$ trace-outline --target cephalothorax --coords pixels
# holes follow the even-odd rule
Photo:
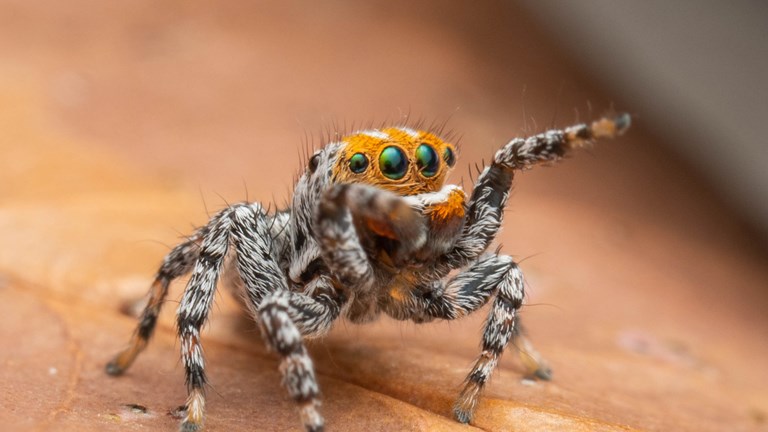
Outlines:
[[[444,185],[446,174],[456,161],[456,149],[433,134],[404,127],[360,131],[323,147],[311,157],[297,183],[290,208],[270,213],[258,203],[241,203],[226,208],[167,255],[151,288],[148,303],[128,347],[107,364],[107,372],[115,376],[124,372],[147,345],[171,280],[192,272],[178,310],[178,331],[188,391],[181,431],[198,431],[203,424],[205,375],[200,330],[207,318],[219,277],[227,270],[235,273],[242,286],[244,303],[256,321],[269,348],[279,355],[284,385],[298,406],[306,431],[322,431],[325,422],[319,412],[319,391],[312,363],[302,339],[324,335],[341,315],[356,323],[372,320],[382,312],[396,319],[423,322],[439,319],[453,320],[472,313],[493,300],[482,338],[482,350],[453,408],[456,420],[470,423],[481,392],[509,341],[518,338],[517,348],[525,350],[524,361],[531,374],[547,380],[551,372],[521,333],[516,313],[524,299],[524,276],[511,257],[487,251],[500,227],[514,172],[544,162],[557,160],[571,150],[597,139],[619,135],[631,124],[627,114],[511,141],[496,152],[490,165],[482,170],[469,197],[457,185]]]

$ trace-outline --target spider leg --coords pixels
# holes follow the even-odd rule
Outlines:
[[[315,280],[315,285],[311,289],[312,297],[300,293],[285,291],[278,291],[266,297],[258,309],[258,322],[268,347],[281,357],[279,368],[283,376],[283,384],[291,397],[299,406],[302,421],[307,432],[318,432],[324,429],[324,421],[318,410],[319,404],[319,389],[312,362],[301,337],[316,337],[324,334],[339,315],[344,300],[335,289],[329,277],[321,276]]]
[[[204,286],[215,287],[216,277],[221,269],[221,262],[226,253],[226,241],[234,245],[237,269],[245,289],[247,305],[260,326],[269,347],[282,356],[280,369],[284,377],[284,383],[290,395],[300,406],[302,420],[308,431],[320,431],[323,427],[323,420],[317,410],[319,392],[311,360],[303,344],[301,334],[311,337],[325,333],[339,314],[343,300],[327,276],[315,278],[304,290],[310,295],[289,292],[286,280],[277,262],[270,232],[274,228],[259,204],[232,206],[226,226],[213,226],[212,232],[219,227],[223,237],[210,239],[218,254],[210,259],[203,259],[207,244],[203,243],[198,264],[213,263],[199,274]],[[205,308],[205,315],[210,307],[212,290],[204,289],[210,296],[196,295],[188,288],[179,311],[179,331],[182,338],[182,349],[189,390],[186,416],[182,424],[182,431],[196,431],[201,427],[204,408],[203,386],[205,382],[202,354],[199,343],[199,329],[206,316],[197,313]],[[197,269],[190,282],[190,287],[195,280]],[[229,238],[224,235],[228,230]]]
[[[146,347],[154,332],[161,309],[167,296],[170,283],[175,279],[189,273],[193,269],[195,262],[198,257],[202,240],[209,232],[210,228],[221,215],[217,215],[207,225],[200,228],[191,236],[187,240],[173,248],[165,257],[150,288],[148,301],[143,310],[136,329],[129,342],[128,347],[116,355],[106,366],[106,372],[114,376],[121,375],[131,366],[137,357]],[[270,219],[271,238],[279,237],[283,234],[282,230],[288,215],[278,215]],[[239,271],[245,275],[251,274],[254,266],[244,262],[249,258],[238,259],[241,264]],[[236,244],[239,256],[244,256],[244,250],[254,250],[243,245],[247,241],[241,241]],[[251,204],[256,210],[262,207],[258,204]],[[261,239],[264,234],[263,230],[257,234]],[[247,236],[240,235],[236,238],[244,238]]]
[[[503,351],[514,334],[515,318],[517,310],[521,307],[524,295],[524,287],[523,276],[517,265],[507,256],[496,256],[492,268],[496,267],[494,275],[501,275],[500,279],[495,287],[497,292],[482,336],[482,351],[479,357],[467,378],[464,386],[454,406],[454,415],[460,422],[467,423],[471,420],[477,405],[480,393],[494,370]],[[487,284],[486,280],[466,279],[462,287],[455,290],[463,296],[457,296],[457,300],[465,304],[476,305],[480,304],[475,297],[484,295],[482,284]]]
[[[612,138],[621,134],[630,126],[631,118],[627,113],[612,118],[602,118],[590,124],[575,125],[562,130],[553,130],[526,138],[514,138],[497,152],[490,166],[486,167],[479,176],[469,201],[464,228],[451,251],[442,258],[440,265],[453,269],[460,268],[480,256],[488,247],[495,237],[500,227],[515,170],[528,169],[539,163],[557,161],[573,149],[587,146],[595,140],[603,138]]]
[[[272,292],[287,290],[286,281],[278,265],[273,237],[274,223],[258,203],[234,205],[223,211],[209,223],[209,231],[203,240],[194,270],[183,296],[178,310],[177,323],[188,392],[185,416],[179,429],[183,432],[199,431],[202,427],[205,406],[204,387],[207,381],[204,369],[204,360],[200,338],[200,329],[207,319],[214,295],[217,282],[230,245],[234,246],[237,269],[244,286],[249,308],[254,315],[263,299]]]
[[[177,314],[177,330],[181,345],[182,364],[184,364],[188,396],[186,404],[186,413],[179,429],[183,432],[199,431],[202,427],[205,404],[204,387],[207,381],[204,369],[204,358],[200,338],[200,330],[206,321],[213,299],[218,278],[221,272],[222,265],[228,251],[235,207],[230,207],[217,215],[208,225],[210,229],[202,242],[192,275],[184,292]]]
[[[490,377],[507,345],[516,335],[516,313],[522,304],[524,296],[524,281],[522,273],[510,256],[488,254],[483,256],[470,267],[449,280],[443,290],[440,286],[419,298],[411,298],[416,304],[413,310],[419,310],[431,318],[438,318],[451,320],[463,317],[479,309],[495,296],[482,338],[482,351],[473,368],[467,377],[465,384],[454,406],[454,415],[460,422],[467,423],[471,420],[477,405],[481,391]],[[421,320],[422,316],[416,315],[415,320]]]
[[[164,300],[167,295],[170,283],[175,279],[191,271],[199,252],[200,241],[206,235],[208,228],[202,227],[186,241],[176,246],[166,256],[151,286],[149,294],[149,300],[143,311],[137,327],[130,340],[128,347],[116,355],[106,366],[106,373],[115,376],[120,375],[131,366],[137,357],[146,347],[154,331]]]

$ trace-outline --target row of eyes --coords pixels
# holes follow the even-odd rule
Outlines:
[[[395,180],[403,178],[408,171],[409,161],[404,151],[396,146],[388,146],[383,149],[379,155],[379,168],[383,175],[390,179]],[[427,178],[435,176],[439,172],[440,161],[436,151],[433,147],[427,144],[422,144],[417,147],[415,154],[416,163],[420,173]],[[366,171],[370,165],[367,156],[362,153],[356,153],[349,160],[349,165],[350,169],[353,173],[360,174]],[[455,163],[455,156],[453,151],[447,146],[443,153],[443,159],[449,167],[453,167]]]

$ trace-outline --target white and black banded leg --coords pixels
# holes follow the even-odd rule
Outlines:
[[[521,307],[524,295],[524,287],[523,276],[516,264],[509,259],[510,265],[498,288],[483,334],[482,343],[482,351],[466,380],[465,384],[454,406],[454,415],[460,422],[467,423],[472,419],[481,393],[485,385],[490,378],[504,350],[513,336],[517,310]]]
[[[480,394],[496,366],[504,350],[515,334],[515,319],[517,310],[521,307],[524,296],[524,281],[522,273],[510,256],[489,254],[481,257],[476,263],[450,280],[442,291],[438,289],[425,295],[419,302],[423,310],[432,317],[452,320],[465,316],[480,308],[495,296],[482,338],[482,351],[467,379],[463,388],[454,406],[454,415],[460,422],[467,423],[471,420],[477,406]]]
[[[453,249],[440,259],[440,265],[452,269],[460,268],[480,256],[488,247],[498,233],[515,171],[530,168],[536,164],[557,161],[573,149],[586,146],[598,139],[615,137],[621,134],[630,126],[631,118],[627,113],[611,118],[603,118],[588,124],[582,124],[569,127],[562,130],[552,130],[526,138],[515,138],[497,151],[491,164],[479,175],[468,204],[464,228]]]
[[[188,392],[185,415],[180,428],[182,432],[199,431],[202,427],[205,406],[204,389],[206,381],[204,360],[200,338],[200,330],[207,318],[214,297],[216,285],[230,245],[234,246],[238,272],[244,286],[250,308],[254,313],[264,297],[273,292],[288,289],[276,259],[271,231],[274,227],[273,222],[258,203],[230,206],[214,218],[208,226],[208,231],[201,244],[194,270],[183,296],[178,310],[177,323]]]
[[[129,368],[137,357],[146,347],[155,329],[158,317],[167,294],[170,283],[175,279],[184,275],[191,271],[199,251],[200,242],[207,232],[207,226],[199,230],[186,241],[176,246],[166,256],[150,288],[148,301],[142,313],[136,329],[129,342],[128,347],[116,355],[106,366],[106,372],[111,375],[119,375]]]
[[[281,357],[279,369],[283,377],[283,384],[291,397],[299,408],[302,423],[308,432],[318,432],[324,429],[324,420],[319,411],[319,389],[312,361],[303,342],[303,337],[317,337],[327,332],[334,320],[338,317],[344,300],[334,288],[329,278],[323,276],[310,283],[313,298],[304,294],[286,291],[276,292],[266,297],[258,309],[258,322],[269,349],[274,351]]]
[[[182,362],[184,366],[188,397],[185,405],[186,409],[180,428],[181,432],[194,432],[202,429],[205,405],[204,389],[206,382],[205,365],[200,336],[200,331],[207,319],[214,296],[217,282],[229,247],[235,207],[230,207],[217,215],[208,225],[209,230],[202,242],[192,275],[184,292],[177,314],[177,330],[180,341]]]
[[[509,256],[497,256],[496,259],[502,273],[501,279],[496,287],[496,295],[483,333],[482,344],[482,352],[468,376],[465,384],[454,406],[454,415],[460,422],[467,423],[471,420],[475,412],[480,394],[495,368],[504,350],[514,334],[515,318],[517,311],[521,306],[524,298],[524,279],[522,273],[516,263]],[[466,297],[472,299],[472,291],[463,293]],[[470,287],[464,285],[464,290]],[[473,285],[469,280],[468,285]]]
[[[555,161],[561,158],[572,149],[583,147],[593,143],[596,139],[607,138],[613,138],[623,133],[631,125],[631,117],[627,114],[622,114],[612,118],[602,118],[589,124],[582,124],[571,126],[561,130],[554,129],[526,138],[517,138],[512,140],[497,152],[494,157],[494,163],[512,169],[525,169],[541,162]]]

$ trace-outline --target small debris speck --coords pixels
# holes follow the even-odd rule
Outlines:
[[[121,405],[121,410],[118,415],[121,421],[126,422],[141,420],[148,418],[154,417],[154,414],[145,406],[138,404],[129,403]]]
[[[124,407],[128,409],[131,413],[138,414],[146,414],[148,410],[145,406],[136,404],[125,404]]]

